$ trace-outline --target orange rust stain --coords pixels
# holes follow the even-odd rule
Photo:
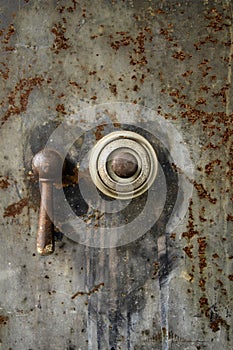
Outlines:
[[[9,319],[9,317],[7,316],[0,316],[0,325],[4,325],[7,324],[7,323]]]
[[[62,50],[67,49],[71,46],[68,43],[69,39],[65,37],[66,29],[63,24],[59,23],[54,25],[51,31],[55,36],[54,42],[51,50],[55,53],[57,54]]]
[[[0,69],[0,73],[3,78],[3,79],[7,80],[9,77],[9,71],[10,71],[6,64],[4,62],[0,62],[0,63],[4,68],[5,69]]]
[[[26,111],[30,94],[35,87],[39,87],[41,86],[43,81],[45,79],[39,76],[35,76],[35,77],[24,78],[19,81],[15,86],[13,90],[10,93],[7,98],[8,106],[8,108],[0,123],[0,127],[2,127],[12,115],[17,115]],[[5,103],[6,102],[1,103],[4,105]]]
[[[9,42],[12,36],[15,32],[15,29],[13,24],[10,24],[8,27],[3,39],[2,41],[1,39],[1,43],[7,45]],[[12,47],[5,46],[5,50],[8,51],[12,51],[15,49]],[[4,31],[3,29],[1,32],[2,36],[4,32]]]
[[[222,162],[218,159],[216,159],[212,161],[205,165],[205,172],[208,176],[209,175],[214,172],[214,166],[216,165],[220,165],[221,163]]]
[[[28,203],[28,199],[24,198],[25,199],[22,199],[18,202],[12,204],[7,207],[4,212],[3,217],[15,217],[17,215],[21,214],[21,213],[23,209]]]
[[[203,292],[204,290],[205,292],[205,287],[206,281],[204,279],[200,279],[199,282],[199,286]]]
[[[1,178],[0,181],[0,189],[5,189],[9,187],[10,185],[9,180],[8,182],[8,177],[4,177],[6,178]]]
[[[199,246],[199,251],[198,249],[199,257],[199,262],[200,274],[202,274],[204,269],[207,265],[206,262],[205,251],[207,246],[206,239],[205,237],[201,237],[197,239]]]
[[[204,198],[208,200],[210,203],[215,204],[216,204],[217,200],[216,198],[212,198],[208,192],[207,191],[202,184],[197,183],[196,181],[192,181],[192,184],[193,182],[195,188],[197,191],[200,198],[200,199],[204,199]]]
[[[199,233],[198,231],[194,229],[194,219],[192,209],[193,202],[191,199],[189,207],[189,213],[188,228],[187,226],[188,230],[189,231],[183,232],[182,237],[186,238],[189,242],[195,235],[198,235]]]
[[[56,111],[62,113],[64,115],[68,114],[66,113],[64,104],[58,104],[56,107]]]
[[[103,125],[99,125],[96,129],[95,133],[96,141],[100,140],[103,136],[102,131],[104,130],[104,126]]]
[[[183,61],[184,60],[187,58],[191,58],[192,56],[188,54],[187,54],[183,51],[178,51],[172,55],[173,58],[179,60]]]
[[[116,84],[111,84],[110,82],[109,87],[109,88],[112,94],[116,96],[117,94],[117,88]]]
[[[189,245],[191,246],[187,246],[183,248],[183,249],[187,255],[190,259],[193,258],[193,254],[192,251],[193,245]]]

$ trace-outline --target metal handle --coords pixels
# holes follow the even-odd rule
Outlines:
[[[62,159],[59,154],[55,151],[46,149],[41,151],[34,156],[32,163],[32,167],[34,172],[39,175],[39,179],[41,186],[41,202],[40,207],[38,228],[37,239],[37,252],[41,255],[48,255],[54,253],[54,236],[53,213],[53,184],[57,179],[62,168]]]

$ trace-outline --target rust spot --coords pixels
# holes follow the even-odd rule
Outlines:
[[[202,274],[204,269],[207,265],[206,263],[205,250],[207,245],[206,240],[206,238],[205,237],[201,237],[197,239],[199,246],[198,254],[199,252],[199,262],[200,274]]]
[[[197,51],[200,51],[201,50],[201,46],[202,46],[208,43],[215,44],[219,43],[218,42],[218,40],[211,35],[206,36],[203,40],[202,40],[196,43],[194,43],[194,46]]]
[[[73,81],[69,81],[69,84],[78,88],[81,89],[81,87],[77,82]]]
[[[221,319],[223,318],[219,316],[217,316],[215,320],[210,322],[210,327],[214,333],[215,332],[216,332],[220,330],[220,327],[221,325],[226,327],[227,331],[229,329],[229,325],[227,324],[225,320]]]
[[[168,27],[166,28],[161,28],[160,30],[160,34],[163,35],[166,40],[166,41],[171,42],[174,40],[172,36],[171,35],[172,31],[173,33],[173,26],[172,24],[168,24]]]
[[[116,97],[117,93],[117,88],[116,84],[111,84],[110,82],[109,87],[109,88],[112,94],[113,93]]]
[[[206,99],[205,99],[202,97],[198,98],[198,100],[196,101],[196,105],[202,105],[202,104],[206,105]]]
[[[186,78],[190,76],[192,73],[193,75],[193,70],[189,70],[182,74],[183,77]]]
[[[199,281],[199,285],[202,291],[205,291],[205,287],[206,281],[204,279],[200,279]]]
[[[215,164],[216,165],[220,165],[221,163],[222,162],[218,159],[216,159],[212,161],[205,165],[205,172],[207,175],[211,175],[209,174],[213,173],[214,169]]]
[[[178,60],[182,61],[186,59],[187,58],[191,58],[192,56],[188,54],[187,54],[183,51],[178,51],[172,55],[172,57]]]
[[[8,177],[4,177],[6,178],[0,178],[0,189],[5,189],[9,187],[10,185],[9,180],[8,182]]]
[[[103,136],[102,132],[104,129],[104,125],[99,125],[96,129],[95,133],[96,141],[99,141]]]
[[[223,282],[220,280],[215,281],[222,287],[223,286]]]
[[[186,238],[189,242],[195,235],[198,235],[199,233],[198,231],[194,229],[194,225],[193,221],[194,221],[192,209],[193,202],[191,199],[189,207],[189,217],[188,224],[187,229],[188,227],[188,231],[184,232],[183,231],[182,237]]]
[[[28,199],[24,198],[25,199],[22,199],[18,202],[12,204],[7,207],[4,212],[3,217],[15,217],[17,215],[21,214],[21,213],[23,209],[28,203]]]
[[[214,32],[221,31],[225,28],[224,27],[230,26],[230,24],[223,22],[223,18],[222,14],[219,13],[216,8],[212,8],[214,9],[210,9],[208,13],[205,17],[208,21],[209,19],[209,25],[208,23],[207,27],[213,29]]]
[[[62,113],[64,115],[66,115],[67,114],[65,110],[64,104],[58,104],[56,107],[56,111]]]
[[[188,274],[189,278],[189,282],[192,282],[194,279],[194,274],[190,273]]]
[[[205,297],[201,297],[199,300],[200,307],[203,308],[204,306],[208,306],[208,299]]]
[[[39,76],[34,76],[36,77],[31,77],[22,79],[15,85],[14,90],[12,90],[8,96],[7,100],[8,104],[8,108],[5,114],[2,119],[0,127],[2,127],[12,115],[16,115],[26,111],[30,94],[32,92],[33,88],[42,86],[41,85],[44,80],[45,79]]]
[[[151,35],[152,33],[150,28],[148,27],[144,27],[138,34],[136,38],[131,37],[127,31],[119,31],[115,33],[117,37],[115,41],[111,41],[110,46],[111,44],[111,48],[117,51],[118,50],[122,47],[128,46],[132,45],[132,52],[129,56],[131,65],[146,65],[148,62],[145,55],[145,43],[148,39],[148,41],[152,41],[153,37]],[[110,35],[109,38],[113,40],[113,35]]]
[[[5,35],[3,41],[2,39],[2,43],[7,44],[8,44],[11,37],[15,32],[15,29],[13,24],[10,24],[8,28],[7,33]]]
[[[207,219],[200,215],[199,214],[199,218],[200,222],[206,222],[207,220]]]
[[[116,128],[120,128],[121,127],[121,123],[115,122],[113,122],[113,126]]]
[[[153,264],[154,268],[153,276],[157,276],[159,271],[159,262],[156,262]]]
[[[174,240],[176,239],[176,233],[171,233],[170,236],[171,239]]]
[[[91,71],[90,70],[89,75],[94,75],[98,72],[94,71]]]
[[[71,299],[75,299],[77,296],[81,295],[81,296],[85,295],[89,296],[94,293],[98,291],[103,285],[104,287],[104,283],[102,282],[93,287],[93,289],[92,289],[88,292],[84,292],[80,291],[76,292],[71,298]]]
[[[65,37],[66,29],[64,25],[59,22],[59,23],[54,25],[51,31],[55,36],[54,42],[51,50],[57,54],[62,50],[67,49],[71,46],[68,43],[69,39]]]
[[[9,317],[7,316],[1,316],[0,314],[0,325],[6,325],[9,319]]]
[[[183,248],[183,249],[187,255],[190,259],[193,258],[192,250],[193,246],[194,245],[190,245],[188,248],[188,246]]]
[[[197,183],[196,181],[192,181],[196,190],[197,190],[198,194],[200,198],[200,199],[204,199],[204,198],[208,200],[210,203],[215,204],[216,204],[217,200],[216,198],[212,198],[208,192],[207,191],[202,184]]]
[[[125,32],[116,32],[116,33],[119,37],[119,38],[110,44],[112,48],[113,49],[117,51],[122,46],[129,46],[132,41],[133,43],[133,41],[132,37],[129,36],[127,31]],[[112,35],[110,35],[110,39],[112,39]]]
[[[2,69],[0,69],[0,73],[3,78],[3,79],[7,80],[9,77],[9,71],[10,71],[6,64],[4,62],[0,62],[4,68]]]

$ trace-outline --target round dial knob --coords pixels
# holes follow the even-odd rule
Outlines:
[[[137,197],[148,190],[154,181],[157,173],[157,157],[154,149],[145,137],[144,137],[134,132],[124,130],[113,132],[101,138],[93,148],[90,155],[89,168],[92,180],[98,189],[106,195],[113,198],[122,199],[128,199]]]

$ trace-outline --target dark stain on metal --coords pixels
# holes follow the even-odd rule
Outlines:
[[[85,295],[89,296],[94,293],[99,291],[100,288],[104,286],[104,283],[102,282],[100,283],[95,286],[88,292],[79,291],[74,294],[71,298],[71,299],[75,299],[76,297],[80,295],[81,296]]]

